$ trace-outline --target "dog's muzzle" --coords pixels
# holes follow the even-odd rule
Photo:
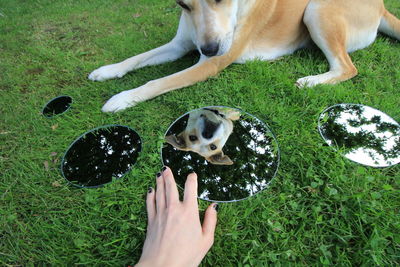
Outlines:
[[[219,43],[215,42],[211,42],[201,47],[201,53],[206,56],[209,57],[216,56],[219,50]]]

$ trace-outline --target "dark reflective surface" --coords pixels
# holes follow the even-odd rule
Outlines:
[[[249,197],[266,188],[276,173],[279,165],[279,150],[277,142],[267,125],[252,115],[236,109],[221,107],[208,107],[189,112],[181,117],[170,126],[166,133],[166,140],[162,148],[162,162],[173,170],[178,185],[183,189],[187,174],[195,171],[198,175],[198,192],[201,199],[216,201],[235,201]],[[222,122],[212,117],[211,113],[221,118]],[[224,120],[232,121],[224,126]],[[215,124],[212,125],[204,120],[210,120]],[[213,158],[212,153],[219,155]],[[215,151],[209,148],[216,148]]]
[[[328,145],[338,147],[346,158],[361,164],[374,167],[386,167],[394,165],[400,162],[400,127],[398,123],[386,114],[373,108],[366,106],[354,104],[338,104],[327,109],[320,115],[319,122],[319,130],[321,135]]]
[[[133,130],[124,126],[109,125],[94,129],[83,135],[73,142],[65,154],[61,164],[61,171],[64,177],[75,186],[84,187],[96,187],[110,182],[115,178],[120,178],[133,167],[141,150],[141,141],[139,135]]]
[[[71,104],[72,104],[72,98],[68,96],[59,96],[49,101],[44,107],[42,112],[45,117],[49,118],[54,116],[65,112],[69,109]]]

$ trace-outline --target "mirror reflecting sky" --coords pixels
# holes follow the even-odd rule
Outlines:
[[[195,171],[198,175],[198,186],[199,198],[212,201],[235,201],[247,198],[266,188],[276,174],[279,163],[279,149],[277,141],[267,125],[254,116],[234,108],[212,106],[192,111],[182,116],[173,123],[166,132],[165,141],[162,147],[162,156],[163,164],[169,166],[173,170],[178,185],[183,189],[187,174]]]
[[[328,145],[336,147],[342,150],[345,157],[351,160],[364,165],[375,167],[387,167],[400,163],[400,126],[396,121],[383,112],[367,106],[355,104],[340,104],[330,107],[321,113],[318,124],[320,133]]]
[[[141,140],[138,134],[133,130],[125,126],[112,125],[108,125],[90,131],[81,136],[72,143],[62,159],[61,168],[62,175],[72,184],[79,187],[96,187],[110,182],[115,178],[120,178],[130,170],[134,165],[141,150]]]
[[[46,118],[50,118],[56,115],[61,114],[67,111],[70,107],[72,103],[72,98],[68,96],[60,96],[51,100],[47,103],[43,109],[42,113]]]

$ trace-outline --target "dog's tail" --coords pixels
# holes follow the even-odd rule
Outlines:
[[[381,21],[379,27],[379,31],[389,36],[398,39],[396,40],[400,40],[400,20],[388,11],[386,9],[381,19]]]

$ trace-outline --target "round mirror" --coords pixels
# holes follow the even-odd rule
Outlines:
[[[80,187],[97,187],[110,182],[114,179],[120,178],[132,168],[138,158],[142,143],[138,134],[132,129],[126,126],[112,125],[107,125],[92,130],[84,134],[78,138],[70,145],[63,158],[61,164],[61,173],[71,184]]]
[[[367,106],[356,104],[339,104],[330,107],[321,113],[318,125],[320,134],[328,145],[340,150],[345,157],[353,161],[367,166],[378,167],[385,167],[392,166],[400,162],[400,127],[398,123],[386,114],[376,109]]]
[[[199,198],[210,201],[225,202],[242,200],[259,192],[266,188],[277,172],[280,157],[278,144],[273,134],[266,124],[257,118],[243,111],[228,107],[212,106],[194,110],[185,114],[179,118],[170,126],[165,135],[165,141],[162,147],[162,158],[163,164],[169,166],[173,170],[178,186],[183,189],[187,174],[195,171],[198,175],[198,188]]]
[[[67,111],[70,107],[72,103],[72,98],[68,96],[59,96],[49,101],[44,107],[42,111],[42,113],[46,118],[50,118],[56,115],[61,114]]]

